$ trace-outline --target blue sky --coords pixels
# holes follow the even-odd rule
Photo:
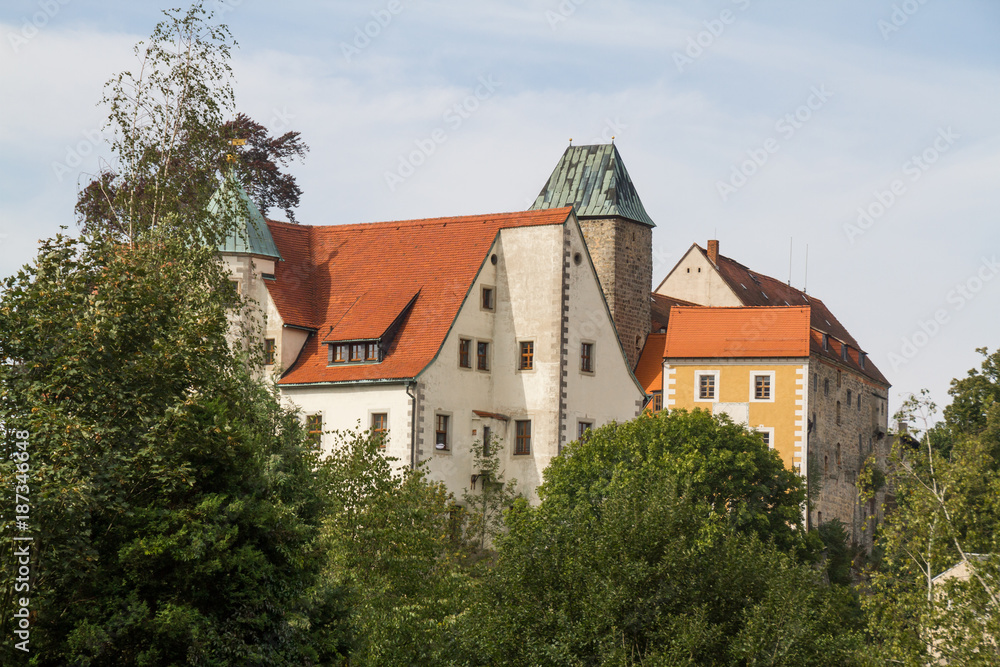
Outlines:
[[[654,285],[693,243],[719,237],[723,253],[765,274],[788,279],[790,240],[792,285],[804,287],[808,244],[808,291],[824,300],[892,381],[891,405],[924,386],[944,405],[949,380],[980,364],[975,347],[1000,347],[1000,234],[997,177],[1000,172],[1000,3],[990,0],[827,0],[776,3],[759,0],[602,1],[598,0],[270,2],[259,0],[209,1],[240,43],[233,60],[238,108],[274,130],[299,130],[312,151],[292,168],[305,192],[297,216],[305,224],[331,224],[516,210],[528,207],[568,143],[606,141],[613,135],[647,210],[654,220]],[[104,81],[133,65],[132,44],[149,35],[163,8],[152,2],[88,2],[84,0],[6,0],[0,10],[0,276],[32,260],[39,239],[76,224],[72,210],[78,186],[112,156],[100,133],[106,113],[98,106]]]

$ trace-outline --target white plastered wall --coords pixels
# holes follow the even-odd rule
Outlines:
[[[706,306],[721,307],[736,307],[742,304],[708,258],[697,247],[693,246],[691,248],[656,289],[656,293]]]

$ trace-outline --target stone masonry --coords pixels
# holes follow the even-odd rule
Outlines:
[[[874,502],[864,503],[859,498],[858,475],[866,460],[873,455],[880,470],[885,471],[891,440],[886,436],[888,415],[886,391],[854,371],[814,355],[810,358],[808,386],[810,513],[810,525],[814,527],[833,519],[841,520],[853,541],[871,550],[874,524],[881,521],[881,510],[886,490],[880,490]]]
[[[635,368],[650,327],[650,288],[652,280],[652,231],[650,227],[615,216],[607,218],[581,218],[580,222],[583,233],[622,346],[631,368]]]

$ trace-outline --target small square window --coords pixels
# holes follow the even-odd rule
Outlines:
[[[477,343],[477,370],[489,371],[489,343],[481,341]]]
[[[471,339],[459,339],[459,366],[462,368],[471,368]]]
[[[716,399],[716,387],[717,377],[715,373],[699,373],[697,376],[697,392],[698,400],[713,401]]]
[[[265,365],[273,365],[275,362],[275,339],[271,338],[267,338],[264,342],[264,361]]]
[[[531,420],[517,420],[515,423],[516,428],[515,455],[530,455],[531,451]]]
[[[355,343],[350,345],[350,356],[349,360],[352,362],[356,362],[364,360],[365,350],[365,345],[362,343]]]
[[[533,370],[533,341],[522,341],[520,344],[520,352],[518,370]]]
[[[754,377],[754,399],[760,401],[766,401],[771,399],[771,386],[772,376],[769,374],[756,374]]]
[[[320,446],[322,440],[323,428],[323,420],[321,414],[315,414],[306,416],[306,425],[307,435],[306,442],[315,447]]]
[[[482,287],[482,309],[493,311],[495,307],[494,290],[492,287]]]
[[[449,423],[449,416],[438,414],[436,418],[435,447],[438,450],[449,450],[449,445],[448,431]]]
[[[773,448],[773,429],[761,427],[761,428],[756,429],[758,433],[760,433],[762,437],[764,442],[769,448]]]
[[[371,418],[371,429],[373,433],[380,441],[380,446],[383,450],[386,446],[385,437],[388,430],[387,413],[372,413]]]
[[[593,422],[589,421],[579,421],[578,424],[578,440],[584,441],[589,437],[589,433],[593,428]]]
[[[594,371],[594,361],[593,357],[594,343],[585,342],[581,344],[580,371],[590,373]]]

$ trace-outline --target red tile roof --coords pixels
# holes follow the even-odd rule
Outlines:
[[[820,299],[805,293],[779,280],[752,271],[747,267],[723,255],[719,255],[717,264],[720,274],[745,306],[810,306],[810,325],[813,330],[811,348],[814,353],[849,367],[873,381],[889,388],[890,383],[870,359],[866,359],[864,369],[860,363],[860,345]],[[830,341],[828,350],[823,350],[820,342],[822,333],[828,334]],[[847,360],[842,359],[840,349],[841,343],[847,343],[849,350]],[[707,251],[696,244],[695,245],[707,258]]]
[[[763,307],[782,306],[812,306],[811,323],[812,327],[847,342],[853,347],[858,348],[858,343],[833,315],[821,300],[805,293],[777,279],[751,271],[749,268],[730,258],[719,255],[717,265],[721,276],[745,306]],[[700,251],[707,256],[706,250],[697,245]]]
[[[286,324],[316,329],[318,333],[309,337],[297,362],[281,377],[279,384],[371,381],[413,378],[434,359],[499,231],[504,228],[563,224],[572,212],[570,207],[555,209],[486,215],[347,225],[309,226],[269,221],[268,225],[284,261],[276,263],[275,281],[266,281],[271,297]],[[327,365],[327,347],[321,341],[352,338],[373,338],[381,335],[417,292],[417,296],[392,345],[381,363]]]
[[[635,370],[635,375],[647,394],[662,390],[662,378],[664,350],[667,334],[663,333],[650,333],[647,338]]]
[[[679,307],[672,307],[663,356],[667,358],[735,358],[760,357],[809,357],[810,307],[734,308],[702,307]]]

